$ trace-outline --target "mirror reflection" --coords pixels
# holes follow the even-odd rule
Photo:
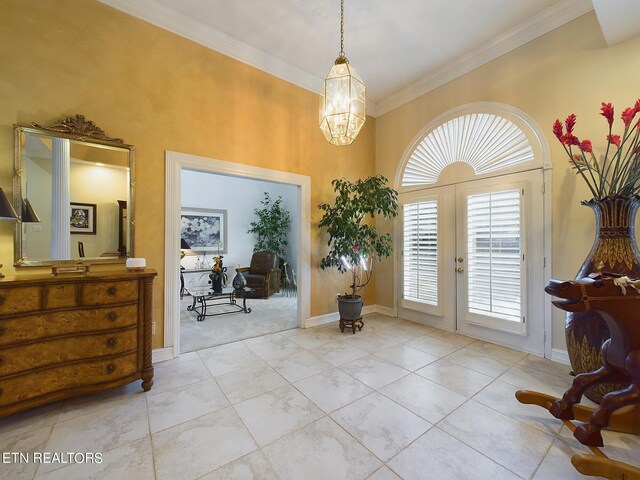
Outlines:
[[[89,260],[93,263],[121,262],[132,253],[131,236],[131,185],[132,147],[125,145],[118,147],[101,143],[97,140],[73,139],[71,134],[50,132],[27,127],[17,127],[16,181],[13,187],[18,187],[19,195],[14,192],[14,204],[21,203],[22,221],[16,225],[16,264],[21,266],[51,264],[72,260]]]

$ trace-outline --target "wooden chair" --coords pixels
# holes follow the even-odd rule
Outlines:
[[[279,292],[280,286],[280,277],[279,258],[274,252],[264,251],[253,253],[249,267],[242,267],[235,270],[242,273],[247,282],[247,287],[256,290],[250,296],[254,298],[268,298],[273,292]]]

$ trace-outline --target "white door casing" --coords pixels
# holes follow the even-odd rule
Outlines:
[[[311,203],[310,184],[310,177],[302,175],[201,157],[177,152],[166,151],[165,201],[165,242],[164,347],[162,351],[154,352],[154,361],[176,357],[179,355],[179,341],[180,337],[179,326],[179,272],[180,258],[178,254],[180,250],[181,170],[186,169],[290,184],[298,186],[298,191],[300,207],[298,263],[296,267],[298,284],[297,301],[298,323],[300,327],[305,327],[310,315],[310,207]]]
[[[415,138],[406,151],[397,171],[395,184],[401,205],[437,198],[439,214],[437,228],[442,237],[438,240],[439,272],[442,282],[438,289],[438,305],[417,305],[404,298],[404,208],[395,223],[397,260],[395,266],[397,314],[406,318],[453,331],[457,329],[462,333],[545,356],[551,356],[551,303],[544,297],[543,286],[550,277],[551,238],[550,231],[550,158],[548,144],[541,130],[527,114],[512,106],[490,102],[481,102],[455,108],[433,120]],[[458,305],[466,296],[455,295],[457,282],[466,287],[466,272],[456,274],[458,254],[464,241],[455,237],[465,235],[460,226],[466,212],[465,201],[460,199],[466,189],[499,188],[501,184],[521,181],[526,192],[523,203],[523,246],[525,257],[523,263],[522,298],[530,300],[523,308],[525,320],[523,324],[490,325],[475,321],[473,315],[455,319],[466,307],[465,303]],[[507,174],[530,171],[532,176],[524,180]],[[532,325],[533,315],[538,325]]]

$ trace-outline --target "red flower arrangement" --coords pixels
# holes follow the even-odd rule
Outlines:
[[[556,138],[560,141],[569,157],[571,166],[583,177],[595,199],[599,200],[608,196],[630,196],[640,191],[640,124],[640,118],[634,123],[636,116],[640,111],[640,98],[633,106],[625,109],[620,117],[624,125],[624,132],[620,134],[613,134],[614,108],[611,103],[602,103],[600,114],[606,119],[610,129],[606,137],[607,145],[604,156],[598,159],[593,150],[592,142],[587,139],[581,140],[573,134],[576,123],[576,114],[571,114],[566,118],[564,124],[558,119],[554,122],[552,130]]]

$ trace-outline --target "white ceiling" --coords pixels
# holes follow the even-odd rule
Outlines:
[[[590,0],[345,0],[345,53],[367,85],[368,115],[380,115],[594,9]],[[99,0],[106,4],[185,37],[312,91],[319,91],[322,81],[339,53],[340,1],[334,0]]]

